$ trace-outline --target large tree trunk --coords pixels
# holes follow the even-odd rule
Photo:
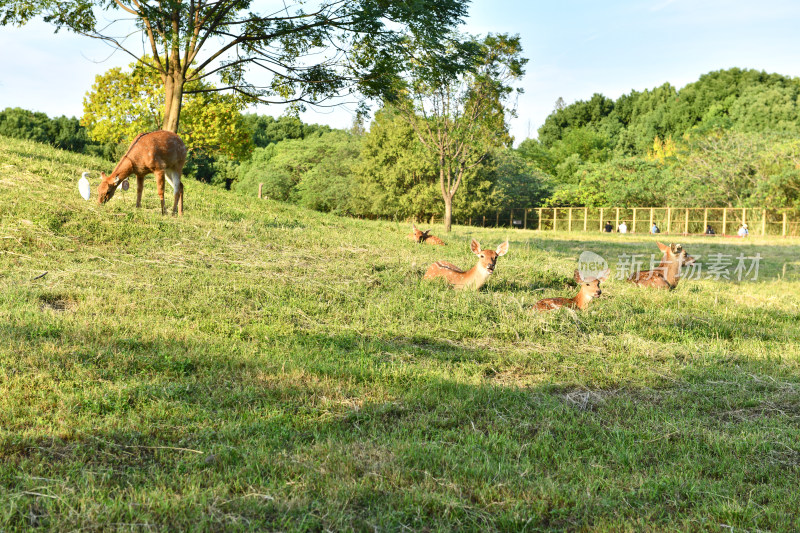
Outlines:
[[[444,222],[445,228],[445,232],[449,233],[451,231],[452,213],[452,203],[453,197],[449,195],[445,194],[443,197],[445,204]]]
[[[183,84],[184,80],[180,73],[174,73],[165,85],[165,111],[162,125],[162,129],[176,133],[178,132],[180,114],[182,106]]]

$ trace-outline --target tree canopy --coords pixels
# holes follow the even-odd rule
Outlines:
[[[527,60],[521,56],[522,49],[519,36],[489,34],[483,39],[450,36],[450,45],[441,49],[427,49],[426,43],[409,38],[405,43],[409,59],[392,103],[413,129],[419,142],[436,163],[439,191],[444,203],[444,223],[446,231],[450,231],[454,197],[467,176],[476,172],[479,166],[492,150],[512,142],[508,133],[507,116],[516,113],[510,103],[511,95],[522,90],[512,85],[522,77]]]
[[[96,77],[95,83],[84,99],[84,114],[81,121],[87,128],[92,139],[99,142],[128,143],[140,133],[159,129],[162,119],[164,96],[162,83],[155,72],[135,62],[130,65],[130,71],[114,68]],[[251,134],[240,112],[246,102],[235,96],[210,91],[189,94],[184,98],[183,113],[184,118],[178,132],[190,151],[196,156],[200,153],[231,158],[244,158],[251,148]],[[188,86],[204,85],[203,81],[194,83]]]
[[[178,131],[183,93],[231,91],[258,102],[288,104],[300,107],[306,104],[323,104],[344,93],[352,98],[357,93],[366,98],[381,96],[389,89],[403,61],[401,41],[410,35],[434,49],[466,15],[467,1],[460,0],[288,0],[277,6],[252,0],[158,0],[3,0],[0,4],[0,24],[23,24],[39,16],[59,29],[65,29],[101,40],[123,51],[160,76],[165,93],[162,129]],[[131,18],[134,26],[133,33],[128,32]]]

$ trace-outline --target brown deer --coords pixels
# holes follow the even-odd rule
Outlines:
[[[694,258],[688,254],[681,244],[673,244],[667,245],[657,242],[658,247],[664,254],[660,263],[655,269],[644,271],[634,272],[627,280],[639,286],[671,290],[677,286],[680,278],[680,268],[694,262]]]
[[[481,249],[478,240],[472,239],[470,247],[472,252],[479,257],[477,264],[466,272],[446,261],[438,261],[432,264],[424,275],[424,279],[443,278],[456,289],[473,288],[478,291],[486,282],[495,269],[497,258],[506,254],[509,246],[508,239],[495,250]]]
[[[580,271],[576,269],[574,272],[574,279],[579,285],[579,292],[575,297],[571,298],[556,297],[543,299],[537,302],[535,306],[538,311],[547,311],[567,307],[573,309],[585,310],[588,306],[591,300],[601,296],[600,283],[606,280],[609,274],[609,269],[605,270],[595,277],[584,277]]]
[[[435,236],[430,234],[430,229],[425,231],[421,231],[412,223],[412,232],[407,236],[413,240],[417,243],[421,243],[435,245],[446,245],[442,240]]]
[[[127,152],[116,166],[112,173],[107,176],[101,172],[101,182],[98,188],[98,202],[102,205],[113,197],[117,187],[131,175],[137,175],[137,195],[136,208],[140,207],[145,176],[151,173],[155,175],[158,194],[161,200],[161,212],[165,215],[164,190],[165,175],[174,190],[173,213],[183,214],[183,187],[181,176],[187,155],[186,147],[178,135],[169,131],[159,130],[153,132],[141,134],[134,139]]]

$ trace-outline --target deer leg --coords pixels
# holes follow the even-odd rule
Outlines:
[[[178,209],[178,214],[182,216],[183,212],[183,203],[184,187],[182,183],[181,183],[179,188],[180,188],[179,198]]]
[[[141,207],[141,200],[143,191],[144,183],[144,176],[138,176],[137,174],[137,196],[136,207],[139,208]]]
[[[161,202],[161,212],[163,216],[165,213],[164,190],[164,170],[158,170],[153,172],[156,180],[157,192]]]
[[[180,180],[180,174],[172,170],[166,170],[167,178],[168,178],[173,189],[174,195],[173,214],[178,214],[182,215],[183,207],[182,203],[183,186]]]

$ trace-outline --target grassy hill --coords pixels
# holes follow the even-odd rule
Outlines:
[[[579,252],[590,249],[615,263],[619,254],[658,252],[650,236],[589,235],[511,231],[509,251],[482,292],[460,292],[420,280],[428,264],[437,258],[471,266],[470,237],[496,248],[507,232],[457,226],[444,247],[420,247],[405,239],[408,225],[345,219],[236,195],[189,181],[184,218],[161,217],[152,179],[145,184],[144,209],[136,210],[133,189],[102,207],[81,200],[76,184],[82,170],[92,171],[94,192],[104,162],[31,143],[0,137],[0,530],[105,530],[571,530],[796,530],[800,525],[800,269],[797,240],[681,239],[691,254],[762,255],[758,281],[685,280],[671,293],[646,291],[612,279],[588,312],[535,313],[531,305],[541,297],[574,294],[569,281]]]

